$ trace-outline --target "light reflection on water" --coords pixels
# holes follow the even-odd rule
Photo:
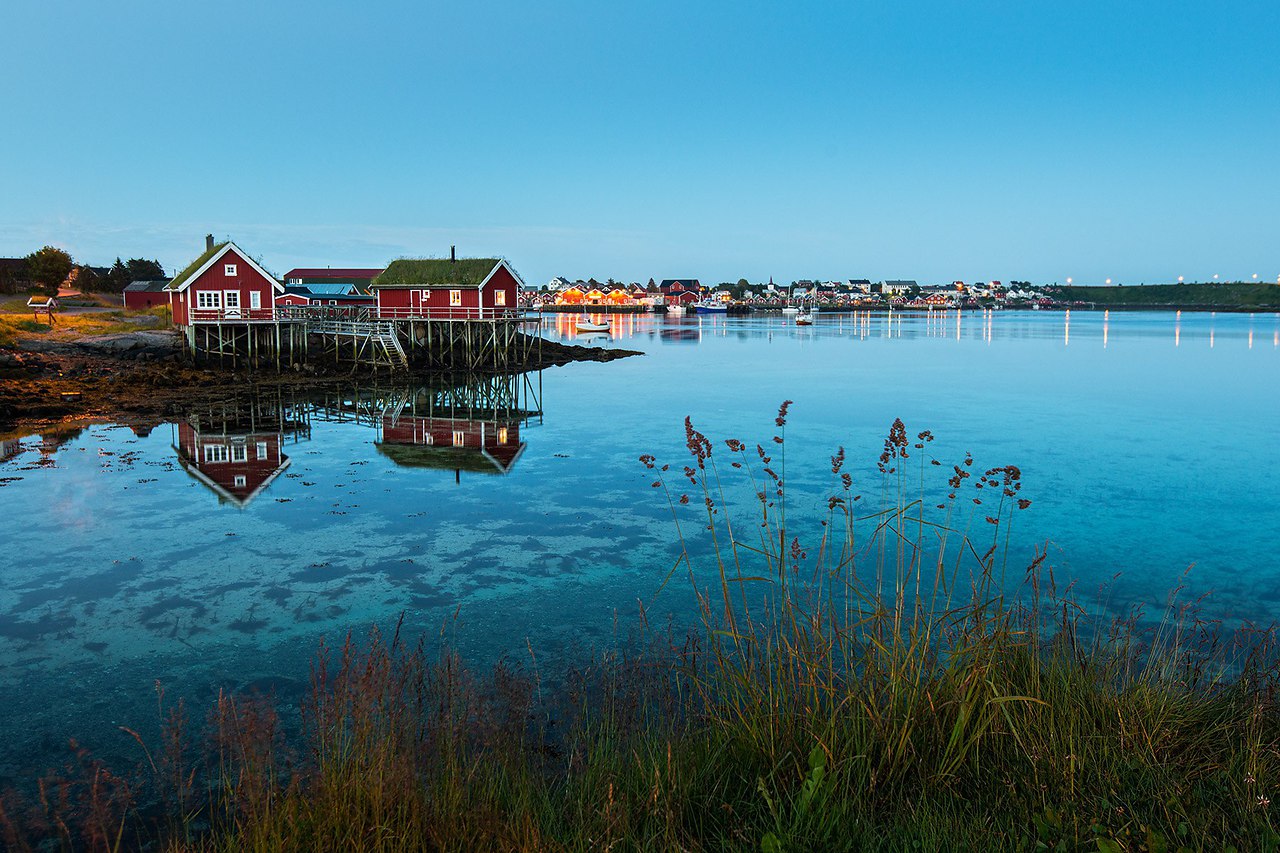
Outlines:
[[[65,738],[100,720],[99,747],[128,750],[108,723],[129,723],[148,713],[150,684],[158,677],[201,702],[220,686],[297,684],[317,640],[405,617],[410,630],[434,633],[457,614],[457,642],[476,660],[522,652],[526,638],[549,659],[610,637],[616,613],[633,613],[638,599],[663,612],[687,613],[688,596],[674,586],[653,596],[675,556],[668,510],[635,459],[644,452],[682,465],[685,415],[711,437],[768,442],[779,402],[795,400],[786,434],[788,482],[800,513],[824,505],[831,452],[845,445],[860,485],[874,482],[874,461],[893,417],[940,437],[931,448],[947,466],[971,449],[982,466],[1018,464],[1033,507],[1018,518],[1014,547],[1024,553],[1047,540],[1058,579],[1075,578],[1086,597],[1104,585],[1109,604],[1158,603],[1190,564],[1192,589],[1213,592],[1215,613],[1269,623],[1280,614],[1280,583],[1271,547],[1280,519],[1273,474],[1280,469],[1280,400],[1273,377],[1280,364],[1280,318],[1273,314],[952,311],[823,314],[808,328],[783,317],[605,315],[611,331],[592,344],[643,350],[646,355],[605,364],[581,363],[514,380],[516,392],[477,383],[469,393],[357,387],[323,400],[259,399],[137,431],[105,424],[0,443],[0,527],[8,547],[0,569],[0,690],[17,697],[0,721],[0,777],[40,768]],[[582,342],[571,314],[541,321],[550,338]]]

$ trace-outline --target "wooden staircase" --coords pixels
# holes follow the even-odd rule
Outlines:
[[[363,358],[374,364],[383,364],[394,369],[407,370],[409,366],[408,356],[398,338],[394,323],[374,321],[331,319],[316,319],[306,321],[306,331],[333,339],[335,352],[340,353],[344,348],[340,343],[342,339],[349,339],[353,345],[353,356],[358,360]]]

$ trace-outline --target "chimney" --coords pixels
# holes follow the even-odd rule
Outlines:
[[[212,234],[206,234],[206,251],[212,251],[214,247],[214,239]]]
[[[456,257],[456,246],[451,245],[451,254],[450,258],[451,262],[456,262],[457,258]]]

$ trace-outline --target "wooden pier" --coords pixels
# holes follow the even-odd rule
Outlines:
[[[490,312],[478,317],[435,316],[436,312],[390,312],[358,306],[278,306],[271,309],[248,312],[219,310],[198,312],[184,329],[188,351],[197,362],[225,366],[282,369],[316,363],[349,364],[355,369],[361,366],[402,372],[413,367],[478,372],[501,372],[519,369],[540,353],[542,337],[523,333],[520,326],[530,321],[518,310]]]

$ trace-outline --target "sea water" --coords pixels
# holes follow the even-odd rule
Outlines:
[[[1014,517],[1009,564],[1022,567],[1041,547],[1060,587],[1070,582],[1091,605],[1120,612],[1135,605],[1157,612],[1183,580],[1213,618],[1268,624],[1280,617],[1280,573],[1274,555],[1280,412],[1280,317],[1270,314],[939,311],[821,315],[807,328],[775,313],[747,317],[611,315],[608,336],[579,336],[571,316],[548,316],[539,325],[548,339],[640,350],[643,355],[605,363],[577,363],[503,381],[460,379],[464,391],[370,383],[312,398],[304,394],[197,407],[172,423],[61,425],[0,446],[0,784],[28,778],[62,762],[73,736],[109,759],[139,761],[137,745],[116,726],[156,729],[155,685],[201,709],[221,690],[262,689],[287,703],[302,695],[316,645],[404,621],[404,632],[448,638],[480,665],[504,657],[548,668],[613,641],[643,605],[650,618],[692,619],[691,599],[681,577],[662,587],[680,552],[669,496],[694,491],[691,507],[674,504],[681,532],[701,549],[699,495],[679,473],[689,463],[684,418],[708,437],[738,519],[759,513],[744,473],[729,467],[728,437],[759,445],[785,465],[789,511],[798,529],[813,535],[834,487],[830,456],[844,446],[855,491],[877,492],[877,461],[893,419],[902,418],[911,439],[927,428],[937,438],[910,463],[936,457],[943,465],[923,468],[930,494],[943,490],[952,465],[971,452],[977,469],[1017,464],[1030,507]],[[671,465],[664,489],[637,459],[645,453]],[[774,424],[782,401],[793,400],[784,430]]]

